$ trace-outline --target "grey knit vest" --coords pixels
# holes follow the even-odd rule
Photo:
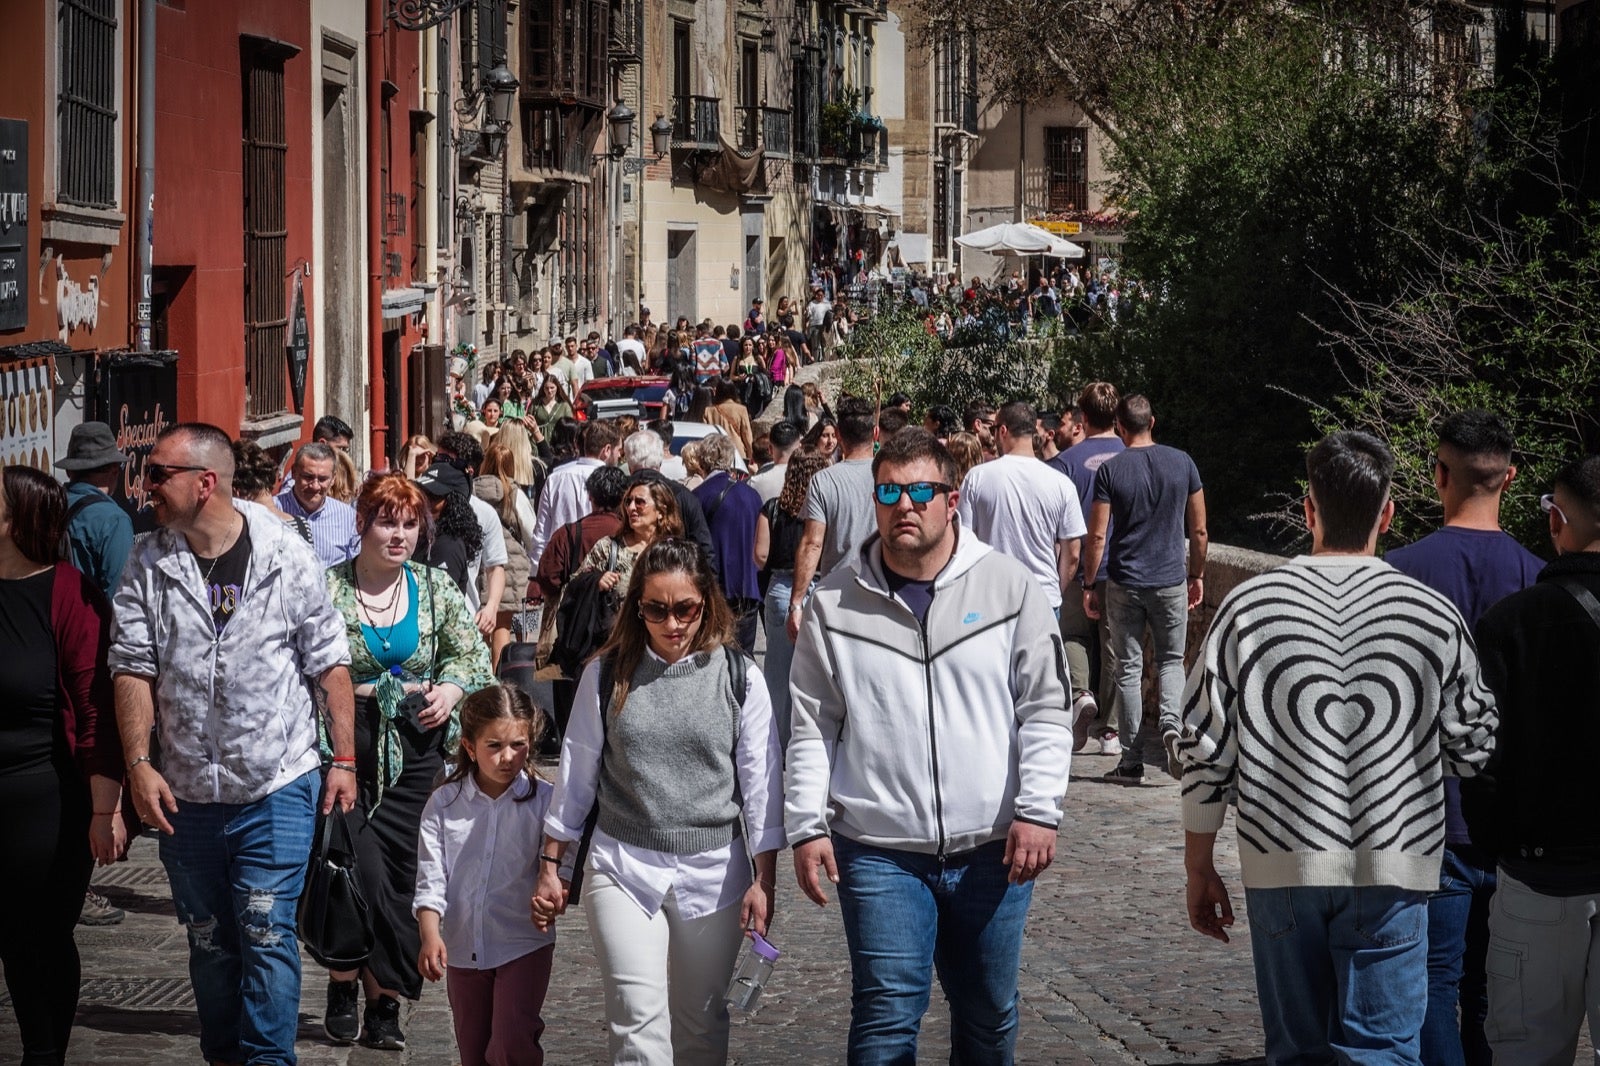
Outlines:
[[[598,828],[621,843],[656,851],[690,854],[727,845],[737,835],[741,810],[734,759],[740,707],[731,696],[727,653],[720,650],[688,656],[670,666],[647,654],[636,669],[621,714],[607,710],[606,739],[600,777]]]

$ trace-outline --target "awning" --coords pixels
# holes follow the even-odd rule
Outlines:
[[[386,289],[382,295],[382,313],[384,318],[398,318],[422,311],[428,296],[423,289],[416,287]]]

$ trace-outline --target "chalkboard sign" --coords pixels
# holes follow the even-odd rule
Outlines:
[[[22,120],[0,119],[0,333],[21,330],[27,327],[28,304],[25,273],[28,257],[30,206],[28,179],[28,123]]]

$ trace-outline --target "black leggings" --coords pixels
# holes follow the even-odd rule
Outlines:
[[[80,973],[79,957],[73,935],[93,866],[88,842],[89,804],[87,790],[73,767],[58,767],[29,772],[0,774],[0,854],[5,856],[12,873],[0,879],[0,955],[20,1033],[25,1066],[63,1063],[78,1001]]]

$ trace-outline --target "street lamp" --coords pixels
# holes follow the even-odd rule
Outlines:
[[[610,154],[614,159],[623,157],[631,146],[633,139],[633,131],[636,115],[624,102],[618,101],[607,114]]]
[[[673,130],[672,123],[665,119],[664,115],[658,114],[657,118],[649,128],[651,137],[653,154],[657,160],[668,154]]]
[[[511,128],[511,114],[519,84],[516,78],[503,63],[489,70],[478,93],[486,96],[486,124],[503,133]]]

